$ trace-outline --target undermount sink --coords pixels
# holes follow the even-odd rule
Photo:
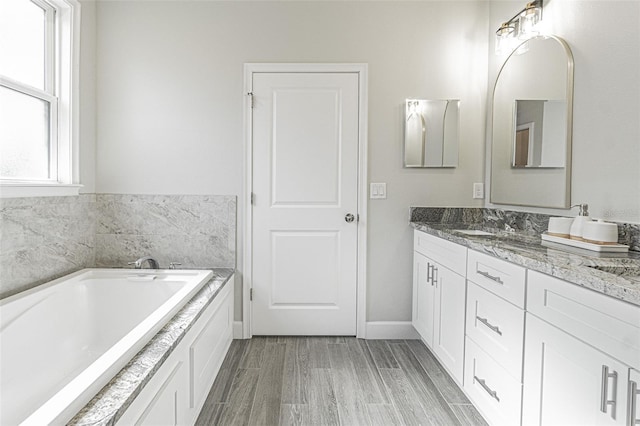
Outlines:
[[[494,234],[489,232],[478,230],[471,230],[462,229],[458,230],[453,230],[453,232],[455,232],[470,236],[493,236]]]

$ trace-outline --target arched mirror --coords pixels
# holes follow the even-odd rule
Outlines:
[[[562,39],[552,36],[538,36],[524,42],[508,57],[498,75],[494,89],[491,162],[491,203],[560,208],[568,208],[570,203],[572,116],[573,86],[573,58],[570,48]]]

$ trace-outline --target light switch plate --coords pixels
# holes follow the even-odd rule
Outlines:
[[[386,187],[386,183],[371,183],[370,186],[370,199],[386,199],[387,197]]]
[[[483,199],[484,197],[484,184],[482,183],[474,183],[473,186],[473,198],[476,199]]]

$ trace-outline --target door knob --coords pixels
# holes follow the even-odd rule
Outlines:
[[[355,220],[355,216],[352,214],[351,213],[347,213],[345,216],[345,221],[348,223],[350,223],[354,221]]]

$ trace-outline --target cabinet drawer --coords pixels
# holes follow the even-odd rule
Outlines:
[[[522,372],[522,364],[524,329],[524,311],[487,291],[469,281],[467,289],[466,334],[470,338],[516,379],[521,382]]]
[[[465,275],[466,268],[467,248],[463,246],[451,242],[438,237],[433,236],[424,232],[415,230],[414,233],[414,250],[432,259],[436,262],[463,276]]]
[[[535,315],[572,335],[635,368],[640,368],[640,307],[636,306],[535,271],[528,271],[527,310]]]
[[[466,341],[464,387],[468,396],[491,425],[519,425],[521,417],[521,399],[522,387],[520,381],[516,380],[472,341],[467,337]]]
[[[475,283],[521,308],[524,308],[526,269],[517,265],[512,264],[503,260],[471,250],[468,251],[467,278]]]

